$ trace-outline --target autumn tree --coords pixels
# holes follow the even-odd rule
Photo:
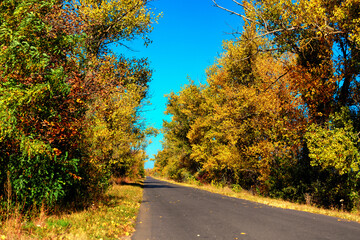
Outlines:
[[[330,116],[330,121],[324,126],[313,124],[308,127],[308,131],[305,135],[310,152],[309,156],[311,160],[311,166],[320,167],[320,174],[327,176],[314,191],[314,196],[327,205],[332,203],[334,197],[338,202],[342,198],[346,203],[348,209],[356,208],[360,202],[359,189],[360,178],[359,163],[360,156],[358,144],[360,140],[358,134],[354,131],[354,127],[351,119],[349,110],[343,106],[341,111]]]
[[[126,163],[130,165],[125,171],[143,168],[143,144],[146,144],[145,129],[139,122],[139,110],[147,91],[147,84],[151,76],[151,72],[145,59],[127,59],[123,56],[119,57],[112,53],[109,44],[133,39],[137,36],[145,37],[151,29],[151,22],[155,19],[146,5],[147,1],[134,0],[122,1],[60,1],[25,0],[27,1],[1,1],[0,6],[0,119],[0,162],[2,166],[0,173],[0,185],[10,180],[14,199],[26,202],[26,206],[43,203],[49,206],[56,204],[60,201],[72,200],[102,193],[106,189],[111,171],[111,161],[117,160],[118,166],[125,162],[126,154],[120,155],[121,151],[131,152],[134,160]],[[94,162],[89,153],[92,145],[104,150],[105,146],[112,148],[105,152],[106,160]],[[108,132],[101,132],[104,141],[98,141],[99,134],[94,123],[105,123]],[[120,137],[116,138],[117,130],[125,125],[127,130],[121,131]],[[4,196],[5,192],[1,187],[0,196]],[[98,134],[89,138],[90,132]],[[125,105],[128,112],[122,112]]]
[[[141,121],[140,110],[144,100],[147,96],[148,83],[151,77],[151,72],[146,59],[130,59],[122,55],[118,56],[111,51],[109,45],[114,43],[126,46],[124,42],[132,40],[138,37],[142,37],[146,46],[150,41],[146,35],[152,30],[151,24],[157,19],[146,6],[148,1],[138,0],[125,1],[73,1],[69,7],[79,14],[83,21],[80,30],[87,36],[84,43],[85,60],[80,63],[86,67],[83,77],[87,92],[89,96],[85,122],[88,127],[85,132],[85,136],[82,143],[90,162],[88,167],[94,171],[92,176],[105,176],[95,171],[105,172],[120,177],[128,176],[136,178],[143,169],[146,156],[144,149],[147,142],[147,136],[156,132],[152,129],[147,129]]]
[[[174,121],[164,124],[165,137],[164,148],[158,155],[158,162],[164,172],[169,174],[167,167],[171,165],[179,172],[185,172],[203,182],[219,182],[223,184],[239,184],[242,188],[256,189],[259,193],[299,201],[305,201],[305,196],[311,197],[313,203],[326,207],[339,206],[339,199],[344,199],[349,210],[359,207],[359,164],[358,159],[359,147],[358,143],[359,121],[359,53],[359,2],[351,0],[345,1],[272,1],[233,1],[235,8],[224,8],[220,1],[213,0],[214,5],[244,19],[244,31],[236,33],[240,37],[224,44],[224,53],[207,72],[207,85],[201,86],[198,94],[191,94],[183,90],[169,100],[168,109],[178,109],[182,114],[186,112],[185,118],[179,118],[179,113],[172,111]],[[186,126],[182,131],[182,143],[186,143],[188,161],[196,163],[197,169],[195,173],[186,166],[175,152],[182,152],[183,147],[172,143],[171,139],[178,139],[173,130],[177,126]],[[198,97],[197,109],[189,108],[180,101],[171,101],[175,99],[192,99]]]
[[[258,33],[257,37],[266,36],[270,39],[274,50],[289,51],[297,55],[297,65],[294,71],[294,76],[310,111],[311,117],[318,118],[324,114],[328,116],[332,112],[328,109],[334,109],[334,98],[337,106],[348,106],[353,104],[353,99],[358,80],[359,70],[358,66],[359,58],[359,35],[357,30],[359,26],[359,2],[351,0],[345,1],[324,1],[320,0],[314,1],[246,1],[242,3],[233,0],[234,5],[244,9],[245,15],[234,9],[227,9],[221,6],[220,2],[213,0],[216,6],[238,15],[247,21],[256,24],[258,28]]]
[[[188,172],[201,181],[206,182],[220,182],[224,184],[239,184],[245,188],[249,188],[253,185],[258,187],[265,193],[270,193],[270,188],[275,186],[275,179],[286,175],[275,171],[288,168],[294,163],[291,150],[299,146],[298,135],[304,128],[302,124],[301,105],[302,101],[291,93],[289,78],[284,67],[286,61],[294,61],[293,57],[284,55],[277,59],[269,53],[261,54],[256,54],[263,46],[261,41],[249,41],[254,33],[252,26],[248,26],[241,38],[235,41],[230,41],[224,44],[224,53],[207,72],[208,77],[207,81],[208,85],[197,87],[193,84],[186,87],[176,95],[172,94],[166,111],[172,115],[172,122],[164,124],[165,137],[164,150],[159,153],[157,161],[163,171],[167,170],[166,166],[173,166],[179,172]],[[187,153],[187,162],[191,162],[197,168],[190,168],[176,152]],[[292,128],[294,133],[283,136],[287,128]],[[273,163],[277,158],[277,165]],[[284,184],[288,183],[287,179]]]
[[[360,130],[356,123],[359,118],[358,88],[359,84],[359,17],[359,2],[355,0],[339,1],[324,1],[320,0],[314,1],[246,1],[240,2],[233,0],[233,8],[224,8],[220,1],[213,0],[214,5],[242,18],[246,22],[256,25],[257,31],[255,38],[267,37],[268,41],[267,51],[295,53],[296,63],[286,67],[292,79],[292,84],[294,91],[299,93],[305,104],[304,112],[311,126],[309,126],[306,141],[304,138],[301,158],[303,163],[301,168],[307,168],[310,173],[310,191],[318,192],[320,188],[328,189],[318,197],[320,203],[324,197],[326,192],[340,192],[338,191],[329,191],[328,186],[341,185],[343,189],[347,189],[351,192],[331,195],[330,202],[322,202],[323,205],[334,205],[339,198],[347,198],[349,194],[355,196],[356,190],[350,190],[348,183],[355,181],[354,176],[341,177],[334,169],[331,158],[325,157],[327,164],[313,161],[313,157],[320,148],[313,146],[315,139],[321,136],[331,143],[332,133],[319,135],[319,131],[333,122],[333,117],[346,109],[352,121],[348,122],[352,127],[343,125],[337,134],[342,134],[341,138],[352,139],[350,145],[357,145],[357,138],[350,138],[344,133],[350,130],[350,135]],[[332,148],[325,148],[323,154],[331,156]],[[349,208],[355,202],[350,201]],[[357,173],[356,167],[351,169]],[[350,179],[343,184],[345,178]],[[347,161],[352,161],[350,156]],[[318,187],[315,183],[321,183]]]
[[[157,161],[155,167],[159,169],[165,174],[175,179],[181,180],[197,172],[198,165],[200,164],[190,157],[191,151],[191,147],[190,142],[187,136],[191,126],[200,114],[204,114],[201,108],[202,102],[201,87],[196,86],[192,81],[188,85],[184,86],[182,90],[179,94],[171,93],[167,96],[168,100],[166,114],[171,115],[171,122],[164,121],[163,126],[164,139],[163,146],[163,150],[157,154]]]
[[[5,179],[10,178],[12,182],[12,186],[18,199],[34,201],[39,204],[43,201],[49,205],[66,195],[69,187],[78,181],[77,168],[79,160],[76,152],[80,128],[78,112],[83,108],[72,96],[69,79],[75,79],[78,75],[76,67],[68,57],[72,57],[73,49],[72,42],[81,37],[76,34],[70,34],[65,27],[55,24],[54,17],[62,11],[55,7],[60,1],[28,1],[2,1],[0,5],[1,9],[0,49],[1,53],[1,82],[0,99],[1,133],[0,138],[1,144],[1,184],[4,185]]]

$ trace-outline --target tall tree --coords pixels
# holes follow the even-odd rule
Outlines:
[[[139,125],[138,110],[141,106],[141,101],[146,95],[148,82],[151,76],[146,59],[130,59],[115,56],[108,47],[110,43],[131,40],[138,36],[146,37],[155,18],[146,6],[147,1],[134,0],[124,1],[69,1],[55,0],[49,1],[35,0],[15,1],[5,0],[0,3],[0,158],[1,166],[0,172],[0,184],[4,185],[6,178],[10,178],[17,200],[26,202],[27,206],[44,203],[50,206],[61,200],[101,193],[107,185],[111,167],[107,166],[115,154],[106,154],[106,160],[97,165],[93,163],[89,150],[91,144],[111,147],[111,152],[119,152],[121,148],[119,144],[113,144],[115,132],[123,124],[132,129],[122,132],[130,135],[131,144],[125,144],[125,137],[120,139],[138,160],[130,162],[141,168],[145,155],[140,146],[146,142],[144,128]],[[102,136],[106,141],[89,143],[85,136],[96,129],[94,124],[99,118],[108,127],[112,136]],[[127,98],[131,104],[127,105],[128,112],[124,113],[119,109],[124,102]],[[1,188],[0,195],[5,194]]]
[[[238,15],[248,22],[256,24],[258,31],[257,37],[267,36],[270,41],[273,50],[288,51],[296,54],[298,63],[295,72],[303,76],[299,76],[303,90],[302,94],[308,105],[313,116],[326,114],[327,116],[331,113],[327,110],[333,106],[331,102],[334,98],[337,106],[350,106],[354,104],[355,93],[358,85],[359,67],[359,48],[360,36],[358,31],[360,15],[359,13],[360,3],[356,0],[341,1],[337,0],[327,1],[318,0],[314,1],[293,1],[289,0],[283,1],[268,0],[264,1],[244,1],[243,3],[233,0],[235,6],[240,7],[244,12],[223,8],[217,1],[213,0],[216,6]]]
[[[208,71],[207,85],[201,86],[196,94],[188,90],[189,86],[169,99],[168,109],[173,116],[172,121],[164,125],[165,137],[164,150],[158,154],[157,164],[166,174],[177,177],[177,173],[189,175],[205,182],[220,182],[226,184],[239,184],[244,188],[254,187],[259,193],[299,201],[305,201],[305,196],[312,197],[313,202],[322,206],[339,206],[339,200],[344,198],[347,203],[346,207],[350,210],[359,207],[359,129],[359,61],[358,57],[359,43],[359,2],[354,0],[342,1],[297,1],[285,0],[245,1],[241,2],[233,0],[234,6],[240,7],[239,11],[225,8],[213,0],[216,6],[243,18],[245,22],[244,30],[237,39],[224,44],[224,53]],[[183,150],[186,145],[187,161],[196,163],[196,172],[183,162],[177,153]],[[175,129],[181,129],[181,138],[176,134]],[[190,105],[186,104],[190,99],[197,104]],[[173,144],[180,139],[184,145]]]

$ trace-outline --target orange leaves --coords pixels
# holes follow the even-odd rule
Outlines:
[[[62,152],[58,149],[57,148],[53,148],[53,150],[56,155],[57,156],[61,155]]]
[[[336,82],[337,78],[331,75],[328,70],[329,66],[319,66],[308,68],[300,66],[295,66],[290,74],[292,81],[294,91],[298,91],[301,95],[301,97],[306,104],[309,110],[309,118],[312,122],[320,117],[328,117],[332,110],[332,104],[336,89]]]
[[[81,180],[83,179],[79,176],[71,172],[68,172],[69,175],[75,180]]]

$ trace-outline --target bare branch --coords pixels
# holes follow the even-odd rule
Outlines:
[[[249,18],[244,15],[231,10],[221,6],[215,1],[217,0],[212,0],[215,6],[230,13],[238,16],[242,18],[247,21],[252,22],[256,22],[256,20]]]
[[[248,8],[243,4],[242,4],[235,0],[231,0],[234,2],[238,5],[242,7],[247,10],[251,10]]]
[[[305,25],[303,26],[295,26],[285,27],[273,30],[269,30],[267,22],[264,18],[257,10],[255,6],[252,6],[253,9],[250,9],[245,5],[241,3],[237,0],[232,0],[234,3],[246,10],[250,11],[254,11],[258,17],[259,18],[260,18],[262,23],[264,27],[264,30],[262,34],[257,35],[254,39],[263,37],[269,35],[282,32],[288,32],[306,28],[309,27]],[[258,20],[250,18],[244,15],[224,7],[219,5],[216,0],[212,0],[215,6],[230,13],[238,16],[249,22],[255,22]],[[340,30],[336,31],[337,30],[327,24],[326,29],[330,30],[331,31],[325,34],[328,35],[333,35],[340,34],[344,33],[344,32]],[[318,31],[315,29],[322,29],[316,23],[314,27],[315,27],[314,31]],[[234,34],[242,34],[238,31],[233,33]]]
[[[277,82],[282,78],[287,75],[287,74],[291,71],[289,70],[280,76],[274,81],[265,89],[262,91],[265,92],[269,89]]]

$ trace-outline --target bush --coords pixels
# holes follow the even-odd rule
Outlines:
[[[11,185],[13,192],[13,198],[17,201],[25,204],[27,208],[35,204],[36,205],[46,204],[46,206],[51,207],[65,197],[70,190],[81,180],[78,174],[79,159],[68,159],[68,155],[66,154],[60,157],[55,156],[51,157],[44,155],[38,155],[34,157],[22,156],[17,158],[11,157],[7,168],[10,174]]]

